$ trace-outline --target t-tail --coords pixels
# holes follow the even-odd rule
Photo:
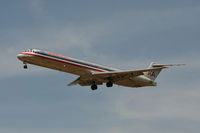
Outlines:
[[[163,69],[168,68],[170,66],[177,66],[186,65],[184,64],[158,64],[154,62],[152,62],[148,68],[148,69],[152,69],[153,68],[154,69],[155,67],[155,70],[151,70],[147,72],[144,73],[145,76],[153,81],[155,80],[162,70]],[[157,68],[159,69],[156,69]]]

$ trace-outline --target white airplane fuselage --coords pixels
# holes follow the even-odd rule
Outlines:
[[[18,59],[19,59],[25,63],[27,63],[44,67],[48,68],[65,72],[77,75],[84,75],[92,71],[97,72],[105,72],[118,70],[120,69],[116,69],[99,65],[92,63],[87,62],[82,60],[80,60],[66,56],[61,55],[49,52],[38,50],[31,50],[33,51],[29,51],[23,52],[18,54]]]
[[[141,76],[141,74],[137,76],[132,76],[125,74],[122,73],[123,71],[119,69],[104,66],[80,60],[66,56],[61,55],[53,53],[35,49],[30,49],[26,51],[19,53],[17,57],[20,60],[26,65],[27,64],[31,64],[48,68],[56,70],[73,74],[78,75],[80,76],[78,84],[82,86],[86,86],[95,84],[98,85],[109,82],[112,83],[123,86],[132,87],[155,86],[156,86],[156,82],[155,82],[143,74],[143,73],[150,72],[145,69]],[[110,77],[106,75],[106,76],[98,78],[101,73],[108,73],[108,75],[112,75]],[[97,73],[97,77],[91,74],[96,73]],[[117,73],[117,75],[113,75],[111,74],[113,73]],[[120,76],[117,72],[121,72]]]

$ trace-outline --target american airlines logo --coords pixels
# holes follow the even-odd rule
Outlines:
[[[153,76],[155,79],[155,72],[153,71],[148,71],[148,75],[151,76]]]

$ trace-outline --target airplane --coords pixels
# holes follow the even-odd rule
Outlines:
[[[175,66],[186,65],[184,64],[158,64],[154,62],[153,61],[147,69],[131,70],[122,70],[93,63],[88,62],[81,60],[58,54],[37,49],[29,49],[22,52],[17,55],[18,59],[22,61],[24,65],[24,69],[28,69],[27,64],[31,64],[48,68],[60,71],[69,73],[74,74],[79,76],[77,79],[72,82],[68,84],[70,86],[79,84],[81,86],[91,86],[92,91],[93,90],[97,90],[98,85],[102,85],[105,82],[107,87],[112,87],[113,85],[114,84],[127,87],[135,87],[156,86],[157,84],[155,80],[161,71],[161,70],[169,67],[170,66]]]

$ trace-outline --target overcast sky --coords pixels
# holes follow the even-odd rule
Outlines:
[[[199,133],[200,129],[200,85],[199,81],[200,77],[200,1],[196,0],[95,0],[0,0],[0,88],[0,132],[5,133],[64,133],[68,132],[73,133],[128,133],[132,132],[141,133]],[[153,61],[161,63],[183,63],[187,64],[186,66],[170,68],[163,71],[157,79],[158,87],[131,88],[116,86],[107,89],[105,85],[99,86],[97,91],[91,91],[89,87],[84,87],[76,86],[68,87],[67,84],[77,78],[77,76],[48,69],[30,65],[28,70],[23,70],[23,63],[16,59],[17,54],[29,48],[37,48],[97,63],[122,69],[141,69],[145,68]]]

